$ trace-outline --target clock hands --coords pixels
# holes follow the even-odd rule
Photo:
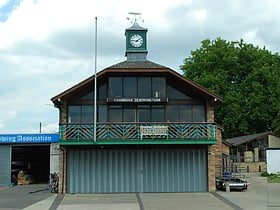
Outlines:
[[[141,46],[143,42],[143,38],[139,35],[135,34],[137,35],[133,35],[130,39],[130,43],[131,41],[132,46],[136,47],[140,47]]]
[[[140,41],[140,38],[136,37],[135,37],[131,39],[131,41],[135,41],[136,42]]]

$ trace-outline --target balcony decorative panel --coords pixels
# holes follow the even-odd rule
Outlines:
[[[60,144],[70,145],[81,144],[153,144],[216,144],[216,131],[217,127],[216,124],[210,123],[98,123],[96,127],[96,140],[94,140],[94,124],[79,124],[67,123],[65,124],[60,124]]]

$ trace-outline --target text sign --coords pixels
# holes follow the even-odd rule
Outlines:
[[[57,134],[0,134],[0,143],[54,143],[59,141],[59,135]]]
[[[168,102],[168,99],[166,98],[142,98],[128,97],[126,98],[118,97],[116,98],[107,98],[107,101],[110,102],[127,103],[151,103],[164,102]]]
[[[168,127],[166,126],[159,126],[155,125],[157,126],[140,126],[140,130],[141,138],[141,140],[143,136],[159,136],[163,135],[166,136],[168,131]]]

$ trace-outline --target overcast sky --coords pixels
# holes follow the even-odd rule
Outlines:
[[[158,1],[144,0],[139,1],[123,0],[104,0],[100,1],[86,0],[0,0],[0,65],[1,73],[0,82],[1,86],[0,93],[1,98],[0,107],[0,134],[19,133],[38,133],[40,122],[42,123],[42,132],[47,133],[58,131],[58,109],[54,108],[49,99],[94,74],[94,51],[95,17],[98,17],[98,48],[97,71],[125,60],[125,29],[132,24],[127,18],[129,12],[141,12],[144,22],[140,24],[148,29],[148,60],[167,66],[181,73],[179,67],[185,58],[189,56],[191,51],[197,49],[203,39],[213,39],[220,37],[229,41],[244,39],[247,43],[251,43],[256,46],[265,47],[274,53],[279,52],[280,40],[279,36],[280,32],[280,0],[162,0]]]

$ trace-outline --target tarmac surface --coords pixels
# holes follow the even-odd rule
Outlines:
[[[17,210],[21,209],[28,210],[72,210],[76,209],[83,210],[155,210],[184,210],[188,209],[195,210],[226,210],[235,209],[239,210],[243,209],[250,210],[280,210],[280,183],[272,184],[266,182],[266,177],[261,177],[259,173],[246,174],[246,179],[251,185],[247,191],[242,192],[238,191],[228,192],[219,191],[212,193],[205,192],[199,193],[138,193],[116,194],[69,194],[59,195],[51,193],[47,184],[35,184],[11,187],[5,186],[0,186],[0,210]]]

